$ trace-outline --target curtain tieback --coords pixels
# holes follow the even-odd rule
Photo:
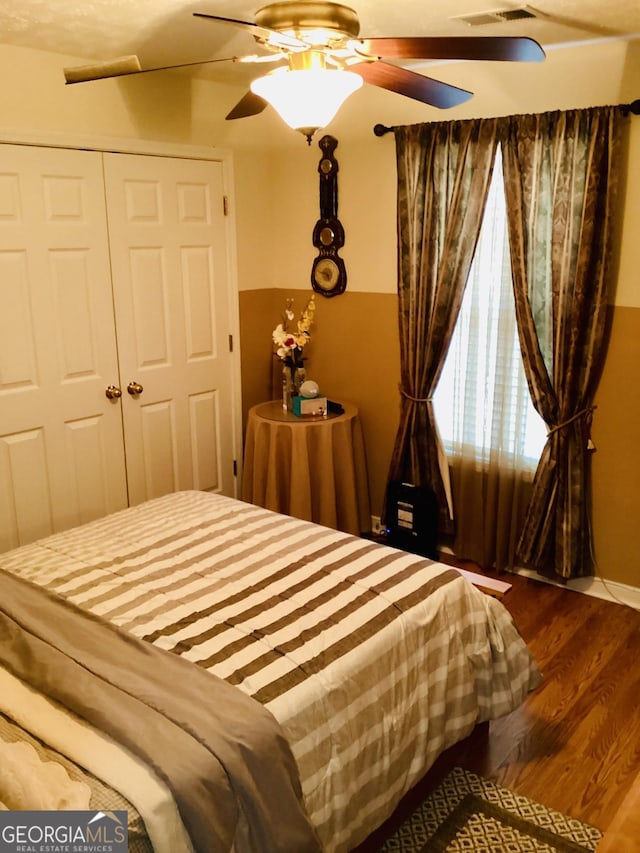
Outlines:
[[[434,400],[431,396],[427,397],[416,397],[410,394],[400,387],[400,391],[401,395],[407,399],[417,403],[430,403]]]
[[[590,406],[579,411],[569,418],[557,425],[548,429],[547,434],[548,437],[554,433],[564,428],[580,418],[585,417],[589,418],[589,425],[590,427],[590,422],[593,411],[598,407],[596,406]]]

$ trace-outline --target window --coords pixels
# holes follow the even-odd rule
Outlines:
[[[510,469],[535,471],[546,437],[545,423],[532,406],[524,372],[517,333],[509,254],[501,158],[499,148],[478,243],[458,320],[440,380],[434,396],[434,406],[439,430],[447,453],[475,459],[478,469],[491,461]]]

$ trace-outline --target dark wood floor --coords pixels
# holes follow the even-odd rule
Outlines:
[[[378,848],[381,839],[413,809],[453,766],[461,766],[561,812],[606,830],[640,769],[640,613],[631,608],[516,575],[502,576],[513,585],[503,601],[537,660],[544,677],[543,683],[516,711],[479,732],[438,760],[421,784],[407,796],[390,822],[358,849],[358,853],[370,853]]]

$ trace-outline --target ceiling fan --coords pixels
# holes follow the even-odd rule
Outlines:
[[[253,81],[249,91],[225,117],[230,120],[260,114],[270,102],[291,126],[301,131],[309,142],[314,131],[329,122],[341,104],[363,81],[441,109],[453,107],[471,98],[473,93],[386,61],[408,59],[449,60],[542,61],[545,55],[540,45],[529,37],[432,37],[428,36],[360,38],[358,15],[351,7],[329,0],[283,0],[266,5],[257,11],[253,22],[198,12],[193,15],[249,32],[265,53],[143,69],[135,55],[108,62],[65,69],[65,82],[70,83],[227,61],[264,63],[275,62],[279,67]],[[326,97],[331,101],[325,112],[319,107]]]

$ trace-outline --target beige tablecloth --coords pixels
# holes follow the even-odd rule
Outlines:
[[[276,511],[357,535],[371,529],[370,505],[364,444],[357,408],[351,404],[344,404],[344,414],[323,419],[303,419],[284,412],[279,400],[256,405],[249,411],[245,442],[243,478],[243,500]]]

